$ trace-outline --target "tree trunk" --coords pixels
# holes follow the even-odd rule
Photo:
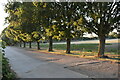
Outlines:
[[[53,48],[52,50],[53,45],[52,36],[49,36],[49,50],[47,51],[53,51]]]
[[[40,50],[40,42],[37,42],[37,49]]]
[[[98,53],[98,57],[104,57],[105,45],[105,36],[101,35],[103,36],[99,36],[99,44]]]
[[[29,42],[29,48],[33,48],[31,46],[31,42]]]
[[[20,47],[22,47],[21,42],[20,43]]]
[[[67,43],[66,48],[67,46],[66,53],[69,54],[70,54],[70,45],[71,39],[69,38],[67,38]]]
[[[24,48],[26,48],[26,42],[24,42]]]

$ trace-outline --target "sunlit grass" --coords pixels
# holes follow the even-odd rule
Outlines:
[[[47,50],[38,50],[37,51],[35,50],[35,52],[41,53],[42,52],[42,53],[46,53],[47,54],[49,53],[49,54],[66,55],[68,56],[78,57],[78,58],[87,58],[87,59],[99,59],[99,60],[108,60],[108,61],[119,62],[119,59],[120,59],[119,57],[119,55],[111,55],[110,53],[105,53],[105,54],[108,54],[109,57],[113,58],[113,59],[110,59],[110,58],[98,58],[98,57],[96,57],[97,56],[97,52],[81,52],[81,51],[71,51],[71,54],[66,54],[65,50],[56,50],[55,48],[53,52],[49,52]],[[115,59],[114,59],[115,58]]]

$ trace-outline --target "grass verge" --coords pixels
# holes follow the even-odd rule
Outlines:
[[[100,58],[96,57],[96,54],[98,53],[94,52],[95,53],[87,52],[73,51],[70,52],[73,54],[66,54],[65,50],[56,50],[55,48],[53,52],[49,52],[46,50],[39,50],[35,51],[37,50],[35,49],[32,50],[39,53],[47,53],[60,55],[64,55],[76,57],[81,58],[93,59],[104,60],[110,61],[114,62],[120,62],[119,59],[120,61],[120,59],[119,55],[110,55],[109,53],[105,53],[109,55],[108,56],[111,58]]]

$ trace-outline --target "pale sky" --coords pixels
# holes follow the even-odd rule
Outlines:
[[[4,6],[7,2],[7,0],[0,0],[0,35],[2,31],[6,26],[7,28],[7,24],[5,25],[4,26],[5,20],[4,22],[5,18],[6,16],[7,18],[7,15],[4,10]]]

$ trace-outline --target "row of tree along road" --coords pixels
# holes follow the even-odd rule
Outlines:
[[[26,44],[26,42],[29,42],[29,46],[31,49],[31,42],[37,42],[38,48],[39,50],[40,48],[40,41],[43,40],[48,40],[49,42],[49,51],[53,51],[52,47],[53,45],[53,39],[62,40],[62,39],[66,40],[67,44],[66,45],[66,53],[69,54],[70,52],[70,43],[73,38],[81,37],[85,34],[83,33],[94,33],[97,35],[98,35],[99,40],[98,57],[104,57],[105,44],[105,40],[109,33],[118,28],[120,20],[119,21],[120,13],[120,2],[10,2],[5,5],[5,12],[9,14],[6,18],[5,20],[9,25],[8,27],[4,29],[1,35],[2,39],[8,43],[19,43],[21,47],[21,43],[24,43],[24,48]]]

